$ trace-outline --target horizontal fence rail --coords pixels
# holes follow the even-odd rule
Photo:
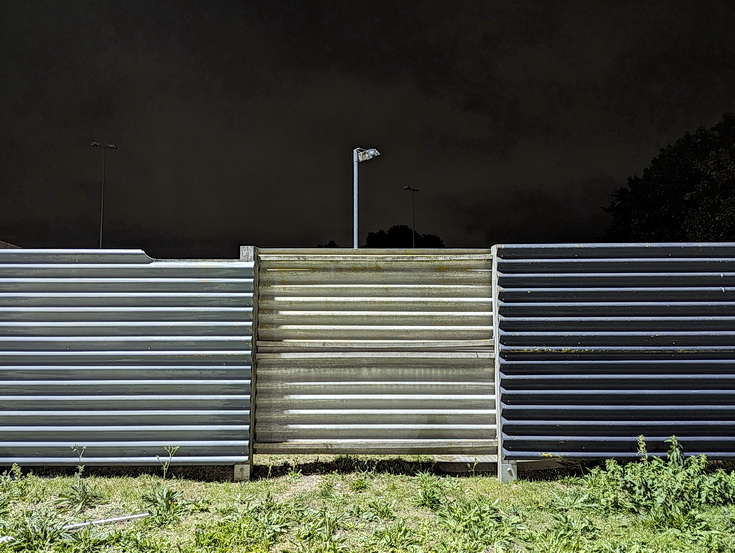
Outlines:
[[[259,279],[255,451],[267,453],[382,453],[397,454],[434,453],[496,455],[496,424],[493,355],[491,261],[490,250],[294,250],[259,249]]]
[[[735,244],[596,244],[588,245],[497,245],[498,364],[503,458],[510,460],[538,459],[543,453],[580,458],[628,457],[636,455],[636,436],[644,435],[652,452],[666,451],[665,439],[676,434],[688,453],[704,453],[714,458],[735,457]]]
[[[139,250],[11,250],[0,250],[0,464],[75,464],[79,455],[71,447],[84,448],[84,464],[155,464],[168,457],[165,446],[179,446],[172,462],[196,464],[241,464],[249,461],[251,354],[253,298],[253,263],[237,261],[155,261]]]

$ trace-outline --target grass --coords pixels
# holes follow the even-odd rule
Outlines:
[[[715,470],[699,457],[684,458],[675,439],[668,460],[647,457],[642,443],[640,461],[623,465],[611,461],[582,475],[500,484],[494,476],[474,473],[457,477],[436,472],[430,458],[379,459],[340,457],[319,460],[266,458],[266,464],[256,467],[254,481],[240,483],[186,479],[176,475],[176,467],[166,468],[167,478],[146,473],[136,476],[96,476],[93,470],[68,476],[40,477],[14,468],[0,478],[0,535],[12,535],[17,539],[0,545],[0,551],[223,553],[227,552],[360,553],[407,552],[459,553],[498,552],[722,552],[735,551],[735,475],[723,470]],[[64,524],[143,512],[152,513],[149,517],[135,521],[70,531],[62,530]],[[58,502],[74,487],[82,485],[95,492],[94,501]]]

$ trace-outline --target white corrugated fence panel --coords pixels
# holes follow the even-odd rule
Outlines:
[[[394,250],[260,249],[258,258],[259,278],[257,357],[257,412],[255,426],[255,451],[265,453],[450,453],[473,455],[496,454],[496,423],[493,372],[493,337],[490,250]]]
[[[172,462],[196,464],[240,464],[249,460],[251,358],[254,263],[238,261],[155,261],[139,250],[14,250],[0,250],[0,464],[72,464],[79,461],[71,446],[85,447],[84,464],[158,464],[157,456],[168,458],[164,446],[180,446]]]

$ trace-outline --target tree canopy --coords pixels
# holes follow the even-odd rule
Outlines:
[[[386,230],[380,230],[376,232],[369,232],[364,247],[373,248],[412,248],[412,229],[405,225],[395,225]],[[422,234],[415,232],[415,246],[418,248],[441,248],[445,247],[443,241],[439,236],[431,234]]]
[[[330,240],[330,241],[324,244],[319,244],[315,247],[322,248],[340,248],[339,244],[334,241],[335,240]]]
[[[687,133],[673,144],[661,150],[641,175],[628,178],[627,183],[613,194],[614,201],[605,210],[614,217],[607,237],[614,240],[667,241],[735,241],[735,115],[728,113],[723,116],[721,121],[711,128],[702,127],[691,133]]]

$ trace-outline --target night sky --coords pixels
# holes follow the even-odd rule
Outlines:
[[[237,257],[240,243],[269,247],[310,247],[333,240],[345,247],[352,244],[352,147],[378,148],[383,155],[360,165],[361,234],[411,222],[411,194],[402,190],[407,184],[422,189],[416,196],[417,231],[440,235],[448,247],[488,247],[494,243],[596,241],[610,223],[602,209],[630,174],[640,173],[662,147],[699,126],[716,124],[723,112],[735,111],[735,2],[723,1],[542,2],[536,1],[215,1],[0,1],[0,239],[26,247],[97,248],[102,150],[89,146],[92,141],[117,144],[119,150],[108,151],[105,202],[105,247],[143,248],[154,257]]]

